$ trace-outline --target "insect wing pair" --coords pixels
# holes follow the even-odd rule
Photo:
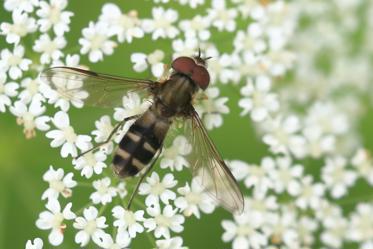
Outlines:
[[[162,83],[156,81],[135,79],[102,74],[77,68],[65,67],[53,67],[42,72],[40,76],[41,80],[46,83],[65,98],[78,105],[86,105],[102,107],[116,107],[121,106],[123,96],[128,93],[135,92],[144,97],[154,98],[155,93]],[[185,134],[192,146],[192,151],[188,159],[193,176],[197,177],[206,192],[216,201],[226,209],[231,212],[243,212],[243,196],[235,179],[223,160],[208,134],[198,114],[193,108],[189,115],[184,118]],[[199,79],[198,73],[195,77]]]

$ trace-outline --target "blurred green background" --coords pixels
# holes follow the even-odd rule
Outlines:
[[[30,140],[26,140],[22,132],[22,127],[16,125],[16,118],[8,113],[0,113],[0,249],[11,248],[24,248],[26,241],[39,236],[46,242],[49,231],[42,231],[36,228],[35,223],[39,213],[45,210],[44,203],[41,199],[41,195],[48,186],[42,179],[43,174],[51,164],[56,168],[62,167],[67,171],[73,171],[70,159],[61,159],[59,149],[52,149],[49,145],[49,141],[43,133],[38,132],[36,137]],[[259,162],[261,157],[265,154],[265,146],[260,143],[254,133],[248,118],[239,116],[240,111],[237,107],[238,91],[229,87],[221,88],[222,96],[228,96],[231,112],[225,119],[223,127],[215,130],[210,133],[215,142],[225,159],[239,159],[254,163]],[[85,57],[80,58],[82,63],[90,66],[92,70],[118,75],[137,77],[146,77],[146,74],[141,75],[134,72],[129,58],[132,52],[152,52],[156,49],[170,51],[171,45],[170,41],[160,40],[153,42],[148,36],[144,39],[135,39],[132,44],[125,43],[118,46],[112,56],[105,57],[104,61],[96,64],[90,64]],[[186,219],[185,230],[182,234],[186,245],[193,249],[230,247],[230,244],[224,244],[221,239],[223,231],[220,223],[223,218],[229,218],[230,214],[220,208],[213,216],[203,215],[201,220],[193,218]],[[79,52],[78,40],[81,35],[81,29],[87,26],[90,20],[96,21],[100,13],[102,5],[109,1],[96,0],[92,1],[70,1],[67,9],[75,13],[71,21],[71,31],[66,35],[68,42],[66,51]],[[94,121],[103,114],[111,115],[114,111],[107,109],[85,108],[81,110],[70,109],[71,124],[75,127],[77,133],[86,133],[94,129]],[[110,1],[119,5],[124,13],[132,9],[138,9],[140,17],[151,16],[152,1]],[[89,188],[82,192],[80,188],[74,192],[73,210],[77,210],[88,202],[88,198],[93,189]],[[187,18],[199,13],[204,14],[203,8],[192,11],[189,8],[171,4],[170,6],[178,9],[180,17]],[[57,248],[75,248],[79,247],[73,242],[75,234],[70,231],[65,236],[64,243]],[[150,248],[150,244],[147,238],[139,235],[131,248]],[[11,16],[1,8],[0,13],[0,20],[11,21]],[[84,200],[81,206],[77,206],[76,202],[80,194]],[[0,40],[0,47],[5,48],[3,36]],[[26,43],[31,44],[32,37],[28,37]],[[230,47],[218,47],[222,49],[230,49]],[[75,170],[75,178],[80,178]],[[180,179],[181,184],[188,179]],[[170,52],[165,56],[170,59]],[[229,41],[225,46],[231,46]],[[105,171],[112,171],[108,167]],[[26,53],[32,54],[32,50]],[[30,49],[29,45],[26,49]]]

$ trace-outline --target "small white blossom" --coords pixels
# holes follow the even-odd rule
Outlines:
[[[207,129],[211,130],[211,129],[219,127],[223,125],[223,119],[222,114],[229,114],[229,109],[226,103],[229,99],[226,97],[219,97],[220,93],[218,87],[210,87],[204,91],[206,98],[202,99],[196,108],[198,112],[202,117],[204,123]]]
[[[67,43],[64,37],[63,36],[59,37],[56,37],[52,40],[48,34],[42,34],[35,42],[34,47],[33,45],[33,50],[39,53],[41,53],[40,62],[43,64],[48,64],[52,62],[54,60],[59,60],[63,55],[62,51],[60,50],[65,47]]]
[[[49,85],[44,83],[40,85],[40,91],[43,93],[44,97],[48,99],[48,104],[54,104],[55,107],[59,107],[62,111],[66,112],[70,109],[70,104],[77,108],[82,108],[84,105],[84,100],[90,95],[86,91],[82,90],[83,82],[76,80],[73,78],[60,77],[56,76],[51,78],[51,84],[53,84],[53,88]]]
[[[173,200],[176,198],[176,194],[170,189],[176,186],[177,182],[174,178],[173,174],[169,173],[164,176],[162,181],[159,176],[156,172],[152,172],[151,176],[146,178],[146,182],[141,183],[139,190],[139,195],[146,195],[146,199],[145,201],[147,206],[153,205],[158,203],[160,198],[163,203],[168,204],[169,200]]]
[[[93,183],[92,184],[96,191],[97,192],[93,192],[90,196],[90,198],[94,204],[100,204],[105,205],[111,202],[112,202],[112,198],[116,196],[117,192],[116,193],[116,188],[111,186],[111,181],[109,177],[105,177],[105,178],[99,180],[93,181]]]
[[[187,37],[185,40],[181,39],[177,39],[173,40],[172,45],[172,47],[174,51],[173,58],[176,58],[182,56],[190,56],[195,53],[196,50],[198,50],[199,43],[197,39],[193,37]]]
[[[129,233],[119,233],[116,235],[115,242],[113,239],[111,235],[107,234],[102,238],[102,242],[99,243],[100,246],[104,249],[127,249],[130,244],[131,240],[128,234]]]
[[[346,219],[340,216],[338,216],[331,219],[330,219],[326,222],[324,222],[324,229],[321,235],[321,238],[322,242],[329,246],[333,248],[340,248],[342,247],[344,238],[346,234],[346,232],[348,228],[348,223]]]
[[[224,242],[232,241],[232,249],[256,248],[260,248],[267,245],[267,236],[263,232],[259,231],[260,225],[250,220],[250,216],[246,214],[249,212],[245,212],[241,215],[234,215],[234,221],[226,220],[222,220],[222,226],[225,230],[222,238]]]
[[[106,156],[102,151],[98,151],[96,152],[90,152],[85,154],[77,159],[73,159],[74,168],[81,171],[81,175],[88,179],[92,177],[94,173],[98,175],[102,173],[103,169],[107,167],[107,166],[104,161],[105,161],[107,157]]]
[[[91,138],[86,135],[77,135],[74,130],[72,126],[70,126],[70,122],[69,117],[65,112],[59,111],[54,116],[52,119],[53,124],[59,129],[55,130],[52,130],[46,133],[46,137],[53,139],[50,146],[54,148],[62,146],[61,151],[61,156],[65,158],[69,155],[75,158],[78,154],[77,148],[82,149],[80,150],[85,151],[89,149]]]
[[[162,211],[160,205],[155,205],[152,207],[147,207],[147,213],[153,218],[146,219],[144,222],[144,227],[148,229],[148,232],[154,230],[154,234],[156,238],[165,237],[163,238],[170,239],[170,230],[176,233],[181,233],[184,229],[182,225],[186,219],[181,215],[177,214],[177,209],[173,209],[171,205],[166,205]]]
[[[164,65],[162,62],[165,56],[164,52],[160,50],[156,50],[151,53],[147,55],[142,53],[133,53],[131,56],[131,62],[134,63],[133,68],[136,72],[142,72],[148,69],[148,67],[151,67],[151,72],[153,76],[159,78],[163,75],[164,71]]]
[[[107,228],[106,218],[102,216],[98,217],[98,211],[95,207],[91,206],[84,209],[83,213],[84,217],[77,217],[73,225],[76,229],[80,230],[75,237],[75,242],[79,244],[83,247],[87,245],[91,238],[96,244],[100,244],[102,240],[106,235],[103,229]]]
[[[265,128],[268,132],[264,135],[263,140],[266,144],[270,146],[271,151],[277,154],[278,153],[282,154],[287,155],[291,152],[298,158],[304,157],[306,153],[306,147],[305,149],[306,142],[303,136],[297,134],[300,128],[300,119],[296,116],[290,116],[286,117],[278,116],[270,120],[265,124]]]
[[[67,7],[68,1],[66,0],[50,0],[49,3],[42,1],[39,2],[40,9],[37,10],[36,13],[39,17],[37,22],[40,27],[40,32],[46,32],[53,27],[53,30],[57,36],[63,36],[64,33],[70,31],[69,27],[70,19],[73,15],[73,13],[69,11],[62,11]]]
[[[275,164],[275,163],[272,158],[268,157],[266,157],[261,160],[261,164],[259,165],[249,165],[248,172],[247,170],[247,175],[244,182],[246,187],[251,188],[249,187],[254,187],[254,192],[259,193],[265,194],[268,190],[273,188],[273,186],[274,182],[269,178],[268,173],[269,172],[274,170]]]
[[[112,132],[114,128],[114,127],[111,123],[111,118],[107,115],[103,115],[100,119],[95,121],[95,124],[96,130],[94,130],[90,133],[94,136],[95,143],[101,143],[107,140]],[[106,153],[104,154],[108,154],[112,153],[114,147],[112,141],[110,141],[104,145],[103,145],[99,148]]]
[[[60,204],[57,199],[50,199],[46,205],[47,210],[39,214],[39,218],[36,222],[36,226],[40,229],[45,230],[51,230],[48,238],[50,243],[55,246],[60,245],[63,241],[64,236],[63,233],[67,226],[64,222],[64,220],[72,220],[77,216],[71,211],[72,203],[68,203],[65,207],[61,213],[61,208]]]
[[[33,241],[29,240],[27,241],[25,249],[42,249],[43,247],[43,241],[39,238],[35,238]]]
[[[8,71],[8,75],[9,75],[11,79],[15,80],[21,78],[22,76],[23,71],[28,71],[29,67],[32,62],[30,59],[24,58],[25,51],[24,47],[20,45],[16,45],[13,50],[13,52],[12,52],[7,49],[3,49],[1,52],[0,64],[0,68],[5,71]]]
[[[153,19],[147,19],[143,20],[143,27],[144,31],[148,33],[152,33],[152,39],[155,40],[161,38],[168,38],[173,39],[178,35],[179,31],[173,24],[177,21],[178,17],[178,12],[172,9],[166,9],[166,10],[161,7],[154,7],[152,10]]]
[[[143,101],[137,93],[136,93],[131,92],[126,95],[124,95],[122,100],[123,106],[124,107],[119,107],[115,108],[114,119],[118,121],[123,121],[125,118],[144,113],[148,108],[150,106],[150,102],[146,101]]]
[[[371,186],[373,185],[373,162],[372,158],[370,154],[367,150],[363,149],[359,149],[356,153],[354,157],[352,159],[352,165],[356,168],[358,173],[360,177],[364,177]]]
[[[279,105],[276,94],[270,92],[271,88],[271,82],[269,78],[265,76],[258,76],[255,81],[255,85],[250,78],[246,84],[241,90],[243,97],[239,102],[239,106],[244,109],[243,110],[240,115],[245,115],[250,112],[251,113],[251,117],[254,121],[259,122],[264,120],[279,109]]]
[[[205,3],[205,0],[178,0],[179,3],[183,5],[189,4],[188,5],[192,8],[196,8],[200,5],[201,5]]]
[[[203,17],[199,15],[195,15],[191,20],[184,20],[180,21],[179,25],[181,30],[184,32],[185,37],[190,38],[196,38],[200,40],[204,41],[209,39],[211,34],[209,30],[210,22],[206,17]]]
[[[244,52],[251,51],[258,54],[263,52],[267,47],[263,37],[262,38],[263,34],[264,31],[262,25],[258,23],[255,22],[248,25],[247,30],[246,32],[242,31],[238,31],[234,40],[234,47],[236,52]]]
[[[118,233],[128,232],[130,238],[135,238],[137,233],[142,233],[144,230],[142,223],[145,220],[143,216],[144,216],[144,211],[142,210],[138,210],[135,212],[130,211],[125,209],[121,206],[115,206],[112,210],[113,217],[115,218],[113,225],[118,228]]]
[[[170,168],[172,172],[173,171],[176,170],[176,171],[180,171],[185,167],[189,167],[189,163],[186,159],[185,156],[186,156],[191,153],[192,149],[191,145],[185,137],[181,135],[178,135],[173,141],[172,146],[163,149],[162,160],[161,158],[160,164],[161,168],[165,169],[166,168]]]
[[[38,6],[39,4],[39,0],[5,0],[4,3],[4,8],[8,11],[12,11],[12,12],[17,10],[20,11],[24,11],[29,13],[33,11],[35,6]]]
[[[347,234],[348,238],[353,241],[362,243],[362,248],[369,248],[368,245],[373,243],[373,218],[372,214],[373,210],[373,206],[372,203],[359,203],[356,208],[356,209],[351,215],[349,221],[349,228]]]
[[[79,38],[79,44],[82,46],[80,52],[83,54],[88,54],[89,58],[91,62],[95,63],[103,59],[103,55],[111,55],[113,52],[117,44],[113,41],[109,40],[109,28],[107,23],[101,22],[96,23],[90,22],[88,27],[87,27],[82,30],[83,38]]]
[[[200,210],[205,213],[209,214],[213,212],[215,208],[214,202],[207,193],[205,193],[203,188],[199,182],[195,179],[193,179],[190,186],[187,182],[184,187],[178,188],[178,192],[181,196],[175,200],[175,206],[179,208],[185,216],[189,216],[193,215],[200,219]]]
[[[313,180],[312,176],[307,176],[301,179],[301,190],[299,194],[297,194],[296,205],[302,209],[306,209],[308,207],[312,207],[310,208],[316,209],[318,208],[321,202],[324,195],[325,187],[320,183],[314,183]]]
[[[21,86],[23,90],[18,94],[18,98],[23,102],[26,104],[30,103],[34,98],[40,98],[41,94],[41,89],[40,87],[41,83],[39,79],[40,78],[32,78],[28,77],[21,80]]]
[[[47,130],[51,127],[47,124],[50,120],[50,117],[44,115],[42,116],[46,109],[42,102],[38,98],[34,98],[32,102],[28,106],[21,101],[16,101],[10,109],[11,113],[17,117],[17,125],[23,125],[24,128],[23,131],[27,139],[34,137],[36,134],[35,129],[43,131]]]
[[[138,17],[138,14],[136,10],[133,10],[126,14],[122,13],[119,7],[112,3],[108,3],[103,6],[101,15],[99,19],[103,22],[107,23],[110,30],[110,35],[117,35],[118,41],[121,42],[127,41],[128,43],[132,42],[133,38],[141,38],[144,36],[144,32],[141,26],[141,21]]]
[[[322,178],[325,183],[326,188],[328,188],[331,192],[331,196],[334,198],[340,198],[347,193],[347,188],[351,186],[355,183],[357,176],[355,172],[351,170],[346,169],[347,165],[347,160],[342,157],[337,157],[333,158],[326,158],[326,165],[322,169]]]
[[[156,241],[157,249],[187,249],[187,247],[184,247],[183,244],[183,240],[182,238],[178,236],[178,237],[169,238],[169,239],[158,240]]]
[[[43,180],[49,184],[49,188],[42,193],[42,199],[58,199],[60,193],[63,197],[68,198],[66,197],[71,197],[72,193],[72,188],[76,186],[77,182],[73,180],[73,173],[71,172],[65,175],[64,174],[64,170],[61,168],[55,170],[51,165],[48,170],[48,171],[45,172],[43,176]]]
[[[13,23],[2,22],[0,25],[0,29],[3,35],[6,35],[6,39],[7,43],[13,44],[17,44],[19,43],[21,38],[25,36],[29,33],[36,31],[37,27],[36,22],[34,18],[28,16],[28,14],[17,9],[17,10],[13,11],[12,14]]]
[[[212,7],[209,11],[209,17],[212,21],[212,25],[218,29],[220,31],[225,31],[232,32],[234,31],[236,27],[236,23],[235,19],[237,16],[237,11],[235,8],[227,9],[225,0],[213,0],[212,3]]]
[[[4,112],[6,111],[6,107],[11,105],[12,104],[11,99],[10,97],[14,97],[18,94],[17,90],[19,87],[18,83],[12,82],[7,83],[7,78],[5,74],[0,73],[0,112]]]
[[[269,176],[274,182],[274,189],[277,193],[281,193],[285,191],[294,195],[299,194],[301,186],[300,184],[300,180],[303,175],[303,165],[292,165],[291,158],[287,157],[276,158],[275,169],[268,172]]]

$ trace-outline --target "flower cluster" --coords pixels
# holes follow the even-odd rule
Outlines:
[[[11,19],[0,22],[0,34],[8,46],[0,49],[0,112],[12,114],[28,139],[40,134],[45,136],[51,147],[59,150],[67,165],[63,168],[49,166],[42,178],[48,187],[40,197],[46,206],[36,219],[36,227],[47,232],[47,236],[26,242],[27,249],[62,245],[72,233],[75,247],[130,248],[133,241],[142,239],[143,234],[147,235],[149,248],[184,249],[188,243],[182,236],[187,218],[191,216],[201,219],[207,214],[213,214],[218,204],[206,193],[196,177],[184,180],[182,171],[190,166],[189,156],[194,149],[189,138],[181,134],[170,136],[157,163],[160,167],[145,177],[139,188],[131,209],[126,208],[136,184],[136,178],[124,181],[109,173],[110,158],[117,145],[134,120],[129,121],[117,128],[117,123],[129,117],[145,112],[151,103],[139,93],[133,92],[124,93],[115,109],[91,122],[94,127],[90,132],[80,133],[71,110],[82,108],[88,96],[76,79],[52,78],[53,87],[38,76],[41,71],[52,66],[66,66],[88,69],[82,62],[97,63],[114,54],[117,48],[140,40],[161,42],[167,49],[151,46],[132,51],[127,59],[136,73],[163,80],[169,73],[171,60],[179,56],[194,56],[200,49],[207,60],[211,80],[209,89],[195,94],[193,103],[208,131],[224,126],[226,118],[237,114],[252,121],[259,139],[268,147],[268,153],[258,163],[233,160],[227,162],[244,193],[245,211],[221,222],[223,229],[222,240],[236,249],[256,248],[314,248],[318,242],[325,248],[340,248],[350,243],[362,248],[372,248],[373,242],[372,200],[352,199],[350,193],[360,180],[370,187],[373,183],[373,160],[368,149],[364,147],[358,125],[366,111],[367,102],[372,103],[370,67],[372,63],[366,53],[372,54],[373,4],[362,1],[318,1],[303,0],[294,2],[253,0],[176,1],[169,5],[170,0],[155,0],[147,16],[142,9],[126,9],[112,3],[104,4],[97,19],[89,21],[81,30],[77,48],[72,50],[66,35],[71,30],[74,12],[68,9],[68,0],[5,0],[2,7],[11,14]],[[362,37],[355,49],[350,43],[358,33]],[[178,9],[193,9],[193,15],[187,15]],[[360,23],[370,27],[361,35]],[[343,209],[346,203],[352,207],[348,213]],[[236,96],[235,101],[227,97],[233,91]],[[115,130],[111,140],[106,141]],[[322,37],[317,43],[315,37]]]

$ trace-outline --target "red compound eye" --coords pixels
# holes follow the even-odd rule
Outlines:
[[[193,71],[194,67],[196,67],[196,64],[193,58],[182,56],[184,57],[179,57],[175,59],[172,63],[172,68],[176,71],[187,75],[191,75]]]
[[[210,81],[210,77],[208,72],[206,68],[203,66],[196,66],[193,70],[193,72],[191,78],[202,90],[205,90],[208,86]]]

